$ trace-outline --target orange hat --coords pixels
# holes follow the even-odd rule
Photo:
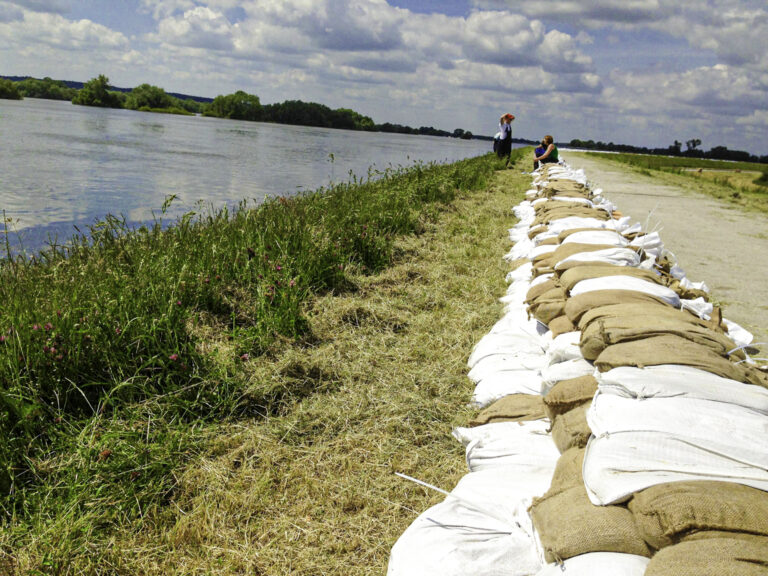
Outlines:
[[[507,118],[514,121],[515,117],[514,115],[510,113],[506,113],[504,116],[504,118]]]

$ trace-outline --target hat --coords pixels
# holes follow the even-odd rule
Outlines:
[[[510,120],[514,120],[515,118],[515,116],[514,115],[510,113],[507,113],[502,117],[507,118]]]

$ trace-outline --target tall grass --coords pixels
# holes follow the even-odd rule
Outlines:
[[[72,458],[75,481],[59,478],[64,493],[88,489],[82,482],[101,467],[111,466],[109,485],[131,493],[140,511],[163,495],[163,476],[191,445],[195,427],[240,412],[264,413],[266,398],[244,398],[237,385],[237,366],[267,352],[277,340],[307,338],[307,323],[302,313],[304,301],[313,294],[347,288],[347,269],[378,271],[391,261],[394,237],[417,232],[430,204],[450,202],[459,191],[482,187],[498,162],[490,155],[445,166],[431,164],[377,174],[377,179],[348,183],[294,197],[270,199],[254,210],[241,205],[237,209],[186,215],[168,229],[159,223],[131,230],[122,219],[110,216],[64,246],[54,246],[34,258],[6,256],[0,269],[0,473],[0,490],[6,519],[34,509],[35,486],[44,480],[51,461]],[[226,346],[210,346],[211,339],[226,342]],[[65,445],[73,454],[58,454]]]

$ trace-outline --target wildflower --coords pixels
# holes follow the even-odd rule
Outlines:
[[[278,264],[275,268],[277,271],[281,271],[282,270],[282,266]]]
[[[294,287],[296,283],[294,279],[290,280],[289,285],[290,287]]]
[[[63,355],[61,354],[59,354],[53,358],[57,361],[62,361],[63,359]]]
[[[115,330],[116,335],[120,335],[122,331],[120,327],[116,327]]]
[[[179,359],[179,355],[175,353],[173,355],[172,353],[169,357],[170,360],[175,362],[176,361]]]
[[[219,281],[221,280],[221,276],[217,274],[215,277],[216,280]]]
[[[110,457],[111,456],[113,452],[109,449],[104,449],[106,450],[101,451],[98,456],[98,461],[103,461]]]
[[[58,318],[61,318],[62,316],[62,312],[61,310],[57,310],[56,313]]]
[[[48,353],[50,350],[48,346],[46,345],[43,346],[43,351],[44,353]]]
[[[248,360],[249,360],[250,357],[248,353],[245,353],[240,356],[240,360],[244,362]]]
[[[56,354],[56,350],[57,351],[55,347],[51,347],[49,350],[51,354],[52,355]]]
[[[176,303],[177,306],[182,306],[182,302],[179,300],[177,300]]]
[[[0,335],[0,343],[4,343],[6,340],[6,336],[4,335]]]
[[[44,325],[44,327],[45,331],[49,331],[53,330],[53,325],[49,322]]]
[[[209,277],[205,277],[204,282],[206,284],[210,283],[210,279]]]
[[[40,328],[38,324],[33,324],[32,329],[34,331],[38,331]]]
[[[339,264],[338,267],[339,270],[343,270],[343,264]]]

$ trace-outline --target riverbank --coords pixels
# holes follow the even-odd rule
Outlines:
[[[329,210],[328,200],[315,199],[327,225],[339,217],[327,251],[297,244],[296,226],[303,230],[298,203],[274,201],[267,208],[284,214],[284,239],[264,235],[280,231],[243,216],[208,258],[200,259],[198,233],[209,244],[222,237],[219,229],[207,234],[188,226],[157,251],[203,267],[173,281],[174,259],[156,263],[105,233],[102,239],[110,254],[76,277],[93,277],[124,290],[104,293],[99,303],[115,303],[148,295],[162,305],[144,333],[168,339],[168,326],[156,326],[158,318],[196,307],[176,320],[191,344],[187,351],[207,360],[193,365],[185,352],[136,353],[140,314],[148,304],[134,301],[136,311],[117,314],[109,307],[61,306],[62,289],[52,290],[53,274],[32,279],[35,313],[14,323],[29,328],[29,338],[41,337],[39,355],[44,362],[52,353],[44,340],[68,325],[79,331],[86,315],[113,336],[93,356],[118,377],[104,401],[89,399],[94,409],[89,418],[60,411],[44,407],[26,425],[43,424],[49,443],[14,460],[25,469],[26,492],[17,478],[4,507],[6,515],[0,549],[20,572],[98,573],[108,566],[113,572],[137,574],[329,573],[382,573],[392,542],[414,517],[399,504],[407,501],[418,510],[433,497],[396,479],[391,472],[428,469],[427,479],[438,483],[461,475],[461,462],[443,458],[447,450],[456,451],[448,433],[462,413],[467,390],[463,355],[498,313],[497,295],[503,288],[503,263],[495,257],[507,239],[497,223],[508,214],[509,190],[485,183],[497,160],[485,157],[389,179],[390,195],[378,200],[374,188],[345,189],[350,203]],[[270,341],[254,350],[259,331],[247,327],[284,290],[309,288],[288,251],[331,255],[351,249],[359,256],[332,262],[334,284],[302,301],[289,300],[302,321],[286,333],[273,329]],[[153,358],[170,374],[169,389],[149,388],[134,367],[115,363],[115,350],[130,360]],[[248,267],[256,288],[232,283],[239,266]],[[142,285],[122,275],[128,270],[140,271],[153,281]],[[406,237],[387,228],[410,221]],[[83,295],[84,287],[69,285],[73,302]],[[356,242],[333,244],[339,231]],[[387,210],[386,197],[400,219]],[[162,285],[179,291],[165,295]],[[235,252],[221,249],[232,241]],[[15,445],[6,438],[6,452]]]

